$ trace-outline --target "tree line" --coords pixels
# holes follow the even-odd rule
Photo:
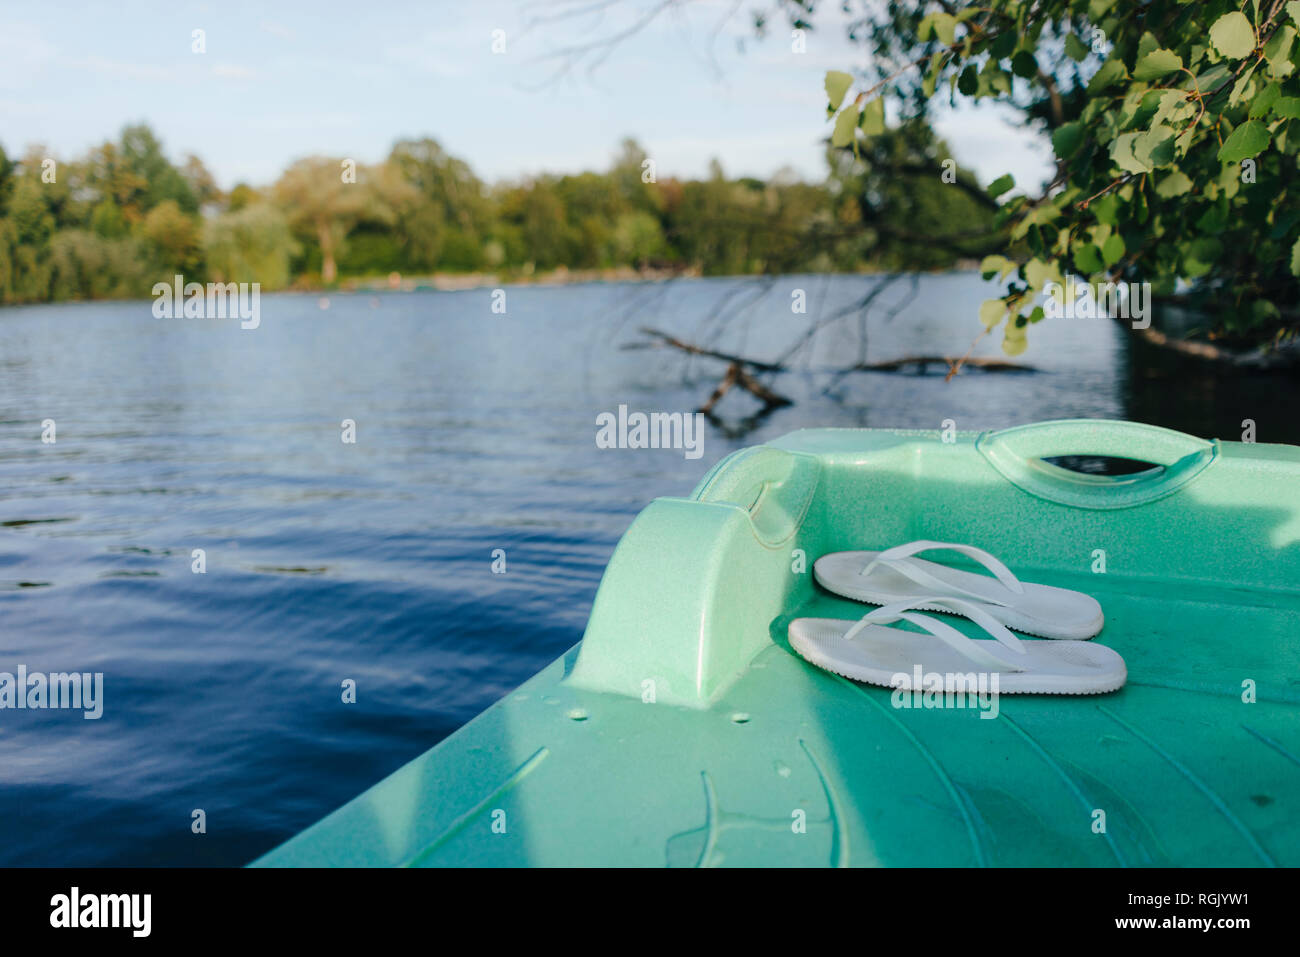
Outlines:
[[[354,277],[488,272],[513,277],[555,270],[660,270],[725,275],[937,269],[989,252],[995,205],[969,172],[957,169],[945,146],[923,122],[889,131],[854,161],[828,146],[826,179],[810,183],[787,171],[765,180],[727,177],[716,160],[703,180],[659,176],[644,148],[625,139],[605,171],[541,175],[490,185],[432,138],[399,141],[380,164],[356,164],[344,157],[309,157],[293,163],[270,186],[237,185],[225,192],[195,155],[174,163],[151,128],[136,124],[76,160],[62,161],[37,146],[13,160],[0,148],[0,304],[147,296],[152,285],[177,273],[198,281],[259,282],[264,289],[327,286]]]

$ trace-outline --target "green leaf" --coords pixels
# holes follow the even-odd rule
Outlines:
[[[1125,243],[1118,233],[1113,233],[1102,245],[1101,252],[1107,266],[1113,266],[1122,259],[1126,250]]]
[[[1230,59],[1242,59],[1252,52],[1256,45],[1256,36],[1249,19],[1241,11],[1232,11],[1220,17],[1210,28],[1210,41],[1221,55]]]
[[[1011,56],[1016,47],[1017,39],[1014,31],[1007,30],[1000,33],[992,40],[989,50],[991,58],[995,60],[1001,60]]]
[[[1226,225],[1227,211],[1227,201],[1225,196],[1223,201],[1209,206],[1196,223],[1196,228],[1203,232],[1212,233],[1221,232]]]
[[[1122,60],[1116,57],[1112,57],[1106,61],[1088,83],[1087,88],[1087,94],[1094,95],[1123,80],[1128,76],[1126,68]]]
[[[932,15],[934,32],[940,41],[947,45],[953,45],[955,38],[955,29],[958,22],[955,17],[946,13],[937,13]]]
[[[1241,188],[1241,170],[1239,164],[1223,164],[1216,182],[1225,200],[1234,197]],[[1226,202],[1224,205],[1226,221]],[[1209,197],[1217,200],[1218,197]]]
[[[1157,195],[1163,198],[1173,198],[1184,194],[1190,191],[1193,185],[1191,179],[1179,170],[1175,170],[1162,179],[1156,188]]]
[[[1145,224],[1148,220],[1150,211],[1144,190],[1138,189],[1132,196],[1132,200],[1133,220],[1140,224]],[[1132,187],[1125,187],[1124,190],[1130,190]]]
[[[1000,299],[991,299],[983,302],[979,310],[979,318],[986,328],[991,330],[997,326],[1007,314],[1006,303]]]
[[[1076,248],[1074,255],[1074,264],[1078,272],[1086,277],[1101,272],[1104,267],[1101,250],[1095,244],[1084,244]]]
[[[980,270],[982,276],[986,281],[996,275],[999,281],[1004,280],[1007,275],[1015,270],[1017,266],[1015,262],[1002,255],[995,254],[986,257],[981,261]]]
[[[842,104],[845,94],[854,81],[852,75],[841,71],[828,71],[825,76],[824,85],[832,112],[838,110]]]
[[[1139,87],[1134,87],[1129,90],[1118,109],[1119,125],[1121,129],[1129,129],[1135,125],[1138,113],[1141,109],[1149,91]]]
[[[1149,30],[1143,32],[1139,40],[1137,51],[1137,59],[1140,60],[1151,52],[1159,48],[1159,42],[1154,35]]]
[[[940,66],[944,58],[943,51],[932,54],[928,63],[927,70],[922,82],[922,89],[926,98],[933,97],[939,76]]]
[[[1233,73],[1232,67],[1227,63],[1223,61],[1210,65],[1196,75],[1196,85],[1203,91],[1215,89],[1228,77]]]
[[[1268,129],[1260,120],[1247,120],[1232,132],[1218,152],[1217,157],[1220,161],[1235,163],[1243,159],[1256,156],[1269,145],[1270,137]]]
[[[1153,168],[1148,162],[1143,162],[1135,156],[1134,147],[1139,137],[1145,134],[1133,133],[1127,133],[1119,136],[1112,143],[1110,151],[1112,162],[1122,170],[1132,173],[1152,172]]]
[[[1066,34],[1064,45],[1065,53],[1072,59],[1077,62],[1082,62],[1089,54],[1089,48],[1072,32]]]
[[[1098,222],[1106,225],[1113,226],[1117,224],[1121,204],[1119,198],[1111,192],[1091,204],[1090,209]]]
[[[1023,50],[1013,56],[1011,66],[1014,74],[1023,78],[1032,78],[1038,75],[1038,64],[1032,52]]]
[[[882,134],[885,130],[884,103],[883,99],[878,97],[866,103],[862,108],[860,117],[858,121],[859,126],[867,136],[874,136]]]
[[[1054,262],[1049,262],[1038,259],[1033,259],[1025,265],[1026,280],[1031,288],[1041,290],[1050,281],[1054,281],[1059,285],[1063,285],[1063,279],[1058,265]]]
[[[1064,124],[1052,132],[1052,142],[1054,151],[1059,158],[1067,159],[1075,154],[1084,140],[1085,130],[1082,122],[1077,121]]]
[[[1279,97],[1274,103],[1272,107],[1272,112],[1277,116],[1281,118],[1288,119],[1300,117],[1300,97]]]
[[[1002,343],[1002,350],[1009,357],[1019,356],[1027,349],[1027,338],[1024,334],[1023,330],[1016,327],[1014,323],[1008,323]],[[1013,328],[1017,331],[1012,332]]]
[[[1276,240],[1281,239],[1289,233],[1300,221],[1300,210],[1294,210],[1277,216],[1273,226],[1269,233],[1269,238]]]
[[[1300,239],[1298,239],[1291,249],[1290,268],[1292,275],[1300,276]],[[1297,6],[1297,4],[1292,4],[1289,6]]]
[[[1292,0],[1286,4],[1286,8],[1292,19],[1299,23],[1300,23],[1300,2],[1297,0]]]
[[[1170,164],[1174,158],[1173,133],[1168,127],[1156,126],[1145,132],[1139,134],[1132,147],[1134,156],[1137,161],[1152,168]]]
[[[1222,253],[1222,244],[1219,240],[1212,238],[1202,238],[1193,242],[1187,251],[1184,262],[1184,268],[1188,275],[1194,277],[1206,274]]]
[[[1115,4],[1117,0],[1089,0],[1088,7],[1089,18],[1094,22],[1099,22],[1105,15]]]
[[[1182,120],[1190,118],[1195,111],[1195,107],[1187,98],[1187,93],[1175,90],[1167,90],[1158,93],[1158,108],[1150,120],[1153,125],[1169,122],[1176,123]]]
[[[1053,202],[1044,202],[1035,207],[1028,217],[1028,219],[1032,224],[1039,225],[1044,225],[1050,223],[1059,217],[1061,213],[1059,207]]]
[[[958,22],[957,18],[947,13],[938,12],[927,15],[923,18],[918,26],[918,39],[927,40],[932,36],[936,37],[946,45],[952,45],[955,37],[955,28]]]
[[[960,93],[965,96],[972,96],[977,92],[979,84],[978,81],[978,73],[974,64],[967,64],[957,79],[957,87]]]
[[[1296,35],[1296,30],[1288,24],[1280,27],[1265,45],[1263,49],[1264,56],[1269,64],[1269,72],[1271,76],[1278,78],[1288,77],[1294,70],[1294,65],[1290,58],[1293,45]]]
[[[854,143],[854,134],[859,118],[859,109],[855,104],[851,104],[836,116],[831,139],[832,146],[838,148],[846,147]]]
[[[1004,174],[993,181],[987,189],[988,194],[994,199],[1012,189],[1015,185],[1014,177],[1010,174]]]
[[[1182,68],[1183,64],[1181,57],[1173,51],[1168,49],[1156,49],[1137,60],[1133,74],[1133,78],[1140,81],[1155,79]]]
[[[1256,64],[1252,63],[1249,68],[1237,78],[1233,85],[1229,98],[1229,106],[1235,106],[1244,98],[1253,97],[1254,89],[1254,76]]]
[[[1280,86],[1275,82],[1270,84],[1254,98],[1250,106],[1249,117],[1253,119],[1263,118],[1269,113],[1280,94]]]

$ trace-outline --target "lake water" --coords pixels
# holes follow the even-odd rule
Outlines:
[[[1280,376],[1219,379],[1139,350],[1113,321],[1050,320],[1031,330],[1030,373],[941,375],[830,372],[861,357],[861,329],[854,318],[827,328],[772,385],[796,404],[748,424],[757,403],[745,393],[726,396],[695,460],[678,450],[597,449],[596,416],[605,411],[691,411],[710,394],[723,367],[670,350],[627,350],[643,325],[756,358],[776,357],[814,321],[862,297],[878,279],[806,277],[774,281],[710,280],[507,289],[505,314],[493,313],[491,291],[262,296],[260,328],[243,331],[236,320],[154,319],[148,302],[53,305],[0,310],[0,672],[103,672],[103,717],[92,721],[71,710],[0,710],[0,864],[246,864],[439,741],[579,640],[605,562],[634,514],[654,496],[687,494],[711,464],[731,450],[807,426],[855,426],[984,429],[1055,417],[1130,417],[1210,437],[1239,438],[1242,419],[1255,419],[1259,440],[1300,443],[1298,386]],[[954,274],[893,283],[865,323],[869,361],[920,353],[962,354],[979,328],[973,312],[989,291],[976,275]],[[808,314],[791,313],[793,290],[805,290]],[[194,810],[204,811],[207,833],[191,833]],[[355,422],[355,443],[342,442],[344,419]],[[204,550],[206,573],[193,572],[194,549]],[[999,355],[996,341],[983,340],[976,355]],[[341,701],[347,680],[356,683],[356,703]],[[42,442],[44,420],[54,420],[54,443]]]

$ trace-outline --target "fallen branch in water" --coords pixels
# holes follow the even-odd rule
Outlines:
[[[930,364],[945,367],[947,372],[952,373],[963,367],[977,368],[991,372],[1029,372],[1036,371],[1035,367],[995,358],[976,358],[964,357],[956,359],[938,356],[907,356],[900,358],[870,363],[863,363],[851,367],[851,371],[882,371],[889,372],[900,371],[912,365],[918,366],[918,371],[924,373]]]
[[[734,386],[739,386],[749,392],[764,403],[764,412],[779,407],[793,404],[791,400],[771,390],[758,381],[746,371],[740,361],[733,361],[729,366],[721,382],[706,402],[698,411],[710,416],[717,402]]]
[[[1138,337],[1152,346],[1185,356],[1207,361],[1221,366],[1245,370],[1262,371],[1293,369],[1300,366],[1300,338],[1294,338],[1271,347],[1263,346],[1246,352],[1225,348],[1205,341],[1176,339],[1154,328],[1135,328],[1126,320],[1119,320]]]
[[[643,327],[640,331],[660,341],[653,343],[628,343],[621,347],[625,349],[641,349],[668,346],[679,349],[689,354],[719,359],[740,366],[747,366],[758,371],[769,372],[785,371],[785,366],[780,363],[765,362],[702,347],[683,341],[667,333],[655,329]]]
[[[654,342],[629,343],[622,345],[623,350],[671,347],[687,353],[728,362],[727,368],[721,380],[708,399],[697,411],[712,416],[714,407],[734,387],[740,387],[763,402],[762,415],[776,408],[794,404],[792,400],[776,392],[758,380],[753,373],[773,373],[787,370],[786,363],[765,361],[698,346],[656,329],[642,327],[641,332],[653,338]],[[931,356],[908,356],[877,362],[862,362],[832,370],[837,376],[861,371],[898,372],[913,367],[922,375],[931,364],[946,368],[946,377],[950,379],[966,366],[990,372],[1034,372],[1034,367],[995,358],[973,358],[968,355],[958,358]]]

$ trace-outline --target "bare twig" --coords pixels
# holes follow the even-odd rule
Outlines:
[[[658,345],[666,345],[680,350],[692,355],[699,355],[726,361],[732,364],[747,366],[757,371],[768,372],[784,371],[786,367],[783,362],[766,362],[698,346],[679,339],[666,332],[650,328],[643,328],[639,331],[658,340]],[[656,343],[631,343],[623,346],[624,349],[638,349],[655,347]]]

